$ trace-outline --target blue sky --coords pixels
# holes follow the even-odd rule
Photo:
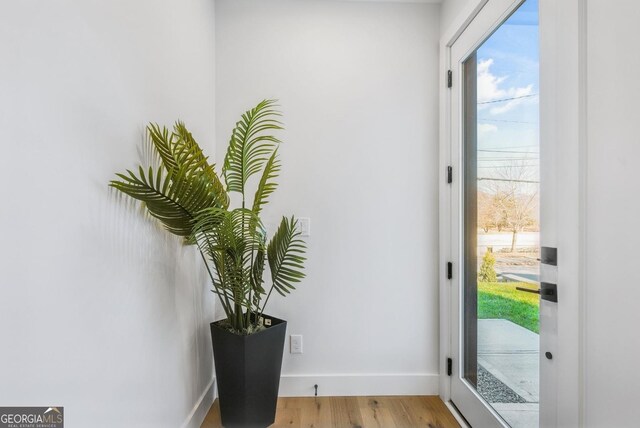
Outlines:
[[[479,176],[494,176],[498,173],[494,167],[508,163],[507,158],[516,159],[524,165],[531,166],[531,178],[538,179],[539,153],[539,54],[538,23],[538,0],[527,0],[508,20],[493,33],[477,51],[478,67],[478,130]]]

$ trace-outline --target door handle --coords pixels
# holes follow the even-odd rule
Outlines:
[[[541,282],[541,289],[533,289],[521,287],[516,287],[516,290],[526,292],[537,294],[541,295],[541,299],[557,303],[557,288],[556,284]]]
[[[539,289],[532,289],[520,287],[516,287],[516,290],[532,293],[537,294],[541,294],[541,290]]]

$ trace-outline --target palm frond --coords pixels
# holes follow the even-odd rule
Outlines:
[[[267,202],[268,197],[276,190],[277,184],[274,180],[279,174],[281,165],[277,155],[278,148],[276,148],[266,163],[255,194],[252,211],[257,214],[259,214],[262,208]]]
[[[267,249],[267,256],[271,271],[273,286],[279,294],[284,295],[295,289],[294,283],[300,282],[305,276],[303,272],[304,266],[306,246],[303,240],[299,238],[301,233],[297,230],[297,222],[293,216],[289,219],[283,217],[279,227],[269,243]]]
[[[183,122],[177,121],[174,127],[174,136],[176,139],[173,148],[174,156],[177,160],[177,166],[187,168],[188,172],[202,171],[211,183],[211,191],[215,194],[219,206],[225,208],[229,207],[229,197],[225,189],[223,184],[215,170],[215,166],[209,163],[207,158]]]
[[[215,197],[217,206],[226,208],[229,204],[229,197],[219,177],[215,171],[214,165],[209,164],[207,158],[183,122],[177,121],[174,127],[174,131],[170,134],[168,128],[152,123],[147,126],[147,133],[150,140],[167,172],[175,175],[178,171],[182,171],[187,175],[202,173],[210,180],[210,191]]]
[[[255,107],[245,112],[233,130],[225,158],[223,171],[228,191],[234,191],[244,194],[244,186],[249,178],[260,171],[268,159],[274,148],[281,141],[267,132],[283,129],[280,122],[276,119],[282,114],[275,109],[275,100],[264,100]]]
[[[168,231],[179,236],[189,237],[192,233],[197,213],[204,209],[217,205],[217,198],[210,190],[210,183],[202,173],[187,175],[184,170],[165,173],[160,167],[154,172],[153,167],[149,167],[148,172],[139,166],[138,176],[129,170],[124,174],[115,174],[121,179],[111,181],[110,186],[144,203],[151,215],[161,221]]]
[[[262,284],[264,283],[263,278],[263,274],[265,265],[266,257],[266,252],[264,248],[259,248],[256,253],[255,259],[251,268],[251,285],[253,290],[255,294],[255,299],[254,303],[259,303],[260,295],[265,293],[265,291]]]
[[[263,224],[257,215],[250,210],[240,208],[229,211],[218,208],[210,208],[200,211],[193,229],[196,239],[200,248],[210,256],[215,252],[223,251],[239,264],[245,266],[251,264],[251,253],[265,247],[265,233]]]
[[[179,168],[173,152],[173,144],[172,137],[166,127],[161,127],[156,123],[150,123],[147,127],[147,134],[150,140],[157,152],[163,164],[167,171],[177,171]]]
[[[219,281],[215,284],[220,294],[224,294],[226,311],[229,319],[235,319],[239,307],[249,310],[256,305],[264,291],[262,287],[260,261],[264,266],[265,238],[264,228],[259,218],[250,210],[240,208],[230,211],[218,208],[211,208],[200,211],[194,229],[194,234],[200,250],[207,258],[213,262]]]

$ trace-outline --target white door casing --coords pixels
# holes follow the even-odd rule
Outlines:
[[[491,0],[483,7],[451,46],[450,57],[450,69],[452,73],[451,104],[450,164],[453,169],[453,179],[450,185],[451,199],[450,212],[451,224],[450,257],[449,261],[453,263],[453,276],[451,280],[451,353],[449,357],[453,359],[451,381],[451,399],[463,415],[473,426],[489,427],[502,427],[503,423],[500,417],[491,407],[487,405],[474,388],[462,376],[463,347],[462,316],[464,312],[462,295],[463,261],[463,239],[462,235],[463,225],[463,179],[462,172],[464,168],[462,126],[464,119],[462,115],[463,77],[462,64],[522,2],[522,0]]]

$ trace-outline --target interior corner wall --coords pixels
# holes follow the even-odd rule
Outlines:
[[[151,121],[169,125],[182,118],[211,155],[214,150],[214,5],[212,0],[127,1],[30,0],[3,2],[0,6],[0,128],[2,132],[0,222],[3,226],[0,253],[0,405],[5,406],[63,406],[68,427],[163,427],[198,426],[211,401],[212,355],[208,324],[212,319],[212,293],[197,254],[143,215],[137,205],[109,190],[108,184],[116,172],[135,167],[145,156],[143,146],[144,126]]]
[[[458,18],[460,18],[460,14],[465,10],[467,6],[472,1],[468,0],[443,0],[441,7],[440,16],[440,23],[441,35],[442,35],[452,29],[450,28]],[[476,0],[473,0],[474,4],[480,2]]]
[[[219,154],[225,151],[230,132],[242,112],[264,98],[279,98],[286,129],[280,151],[283,165],[278,187],[264,215],[268,227],[272,232],[283,214],[311,218],[311,235],[308,239],[307,277],[289,297],[273,297],[266,312],[288,320],[288,334],[302,334],[304,354],[290,354],[287,338],[280,394],[287,396],[314,395],[313,384],[319,384],[319,395],[438,394],[438,69],[439,5],[410,3],[272,0],[216,0],[216,129]]]

